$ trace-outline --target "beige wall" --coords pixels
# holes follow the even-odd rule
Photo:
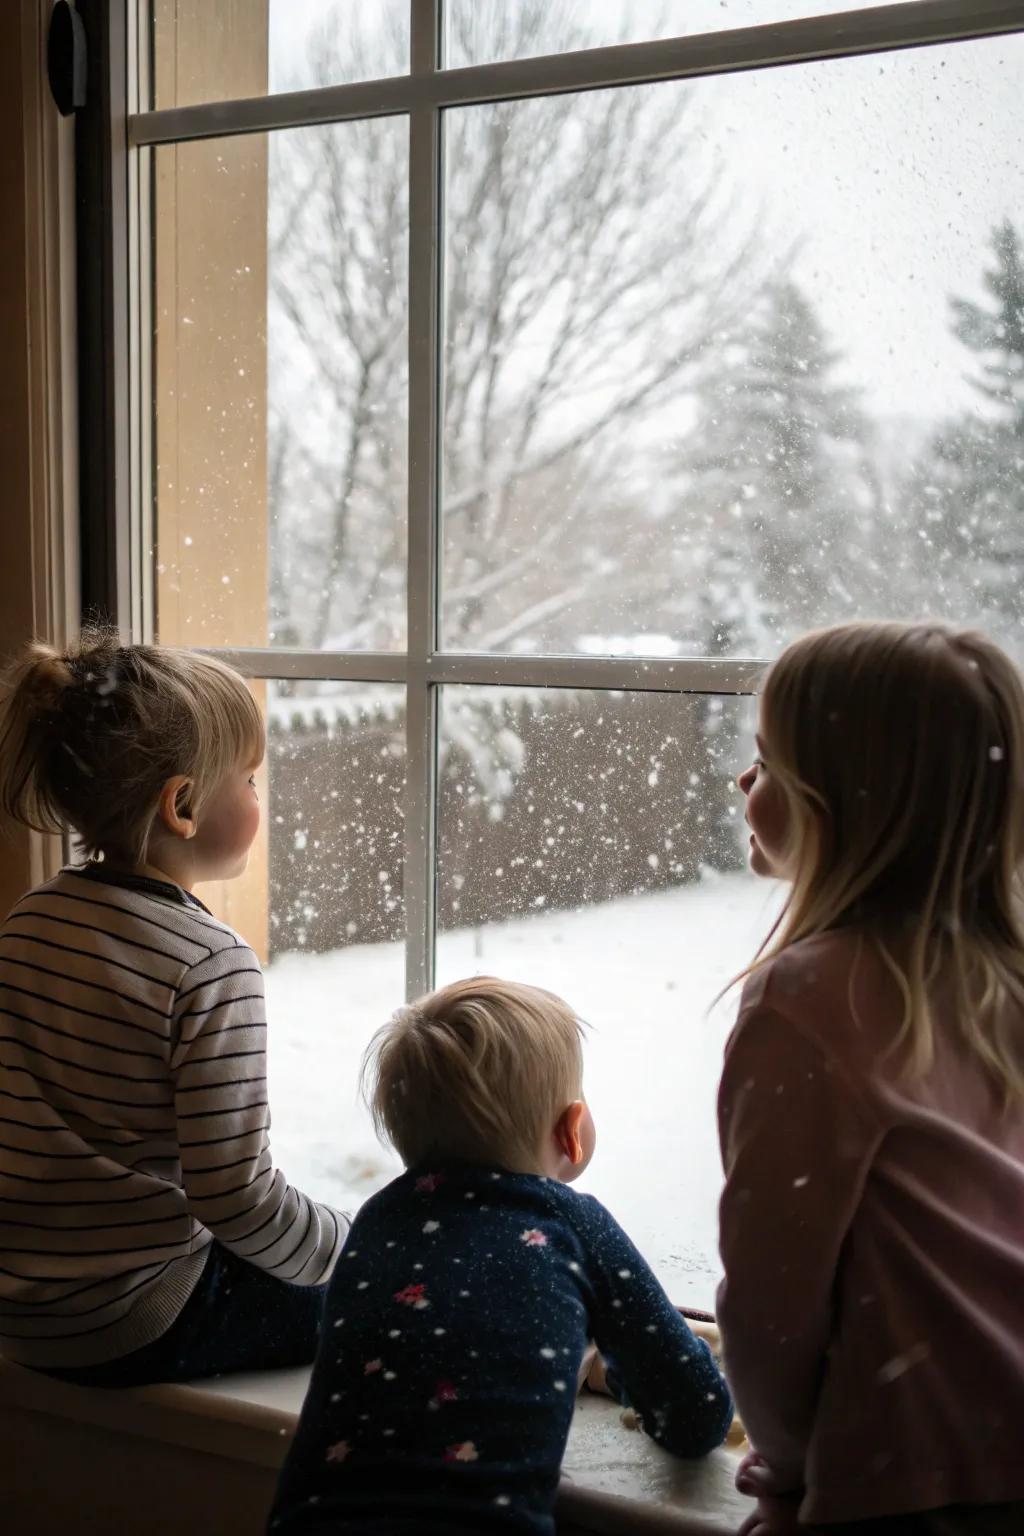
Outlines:
[[[163,147],[155,155],[154,348],[154,446],[157,538],[156,629],[161,642],[194,646],[263,646],[267,644],[267,570],[266,435],[267,143],[261,134]],[[267,0],[242,0],[214,7],[201,0],[156,0],[154,99],[162,105],[265,93],[267,86]],[[266,956],[268,918],[267,834],[265,821],[244,880],[205,886],[197,894]]]
[[[45,0],[12,0],[4,9],[4,45],[0,50],[0,469],[0,656],[4,661],[34,634],[63,641],[77,605],[73,542],[62,539],[64,520],[74,521],[74,470],[73,241],[69,218],[72,153],[71,124],[61,122],[44,83],[45,30],[50,8]],[[59,860],[58,842],[4,826],[0,831],[0,907],[4,912],[32,882],[50,872]]]
[[[3,466],[3,489],[0,498],[0,649],[5,659],[34,629],[31,526],[28,514],[31,503],[30,400],[28,315],[28,276],[26,234],[26,165],[24,84],[21,67],[21,18],[17,15],[8,20],[8,35],[13,27],[13,45],[0,49],[0,235],[0,431],[0,462]],[[28,838],[23,832],[5,827],[0,864],[0,906],[5,912],[29,882]]]
[[[155,456],[160,540],[157,597],[159,637],[169,643],[250,645],[266,643],[266,143],[262,138],[162,150],[158,156],[154,189],[159,216],[154,321]],[[6,659],[34,634],[62,642],[77,619],[74,352],[73,123],[59,119],[45,83],[45,38],[51,0],[9,0],[0,72],[0,532],[0,658]],[[156,0],[164,99],[260,93],[267,81],[267,0],[235,0],[211,27],[206,0]],[[245,880],[201,891],[201,895],[265,954],[267,926],[267,852],[265,831]],[[6,826],[0,830],[0,908],[4,909],[59,862],[59,845]]]

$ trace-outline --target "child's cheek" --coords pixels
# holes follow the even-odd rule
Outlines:
[[[260,822],[260,803],[254,794],[246,808],[246,814],[243,820],[242,830],[244,838],[244,849],[248,850],[258,833]]]

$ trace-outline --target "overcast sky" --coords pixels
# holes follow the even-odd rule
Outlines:
[[[849,357],[848,377],[864,389],[868,404],[878,413],[938,417],[975,400],[962,378],[968,357],[948,332],[948,294],[978,296],[990,227],[1008,214],[1024,232],[1024,38],[1018,36],[707,79],[690,85],[705,109],[688,120],[706,147],[720,149],[738,206],[763,210],[765,238],[782,250],[798,246],[794,273],[817,304],[834,341]],[[630,38],[835,12],[849,8],[839,0],[633,0]],[[271,87],[306,84],[302,63],[312,31],[331,13],[372,23],[393,0],[381,0],[376,9],[343,0],[271,0]],[[615,0],[587,7],[595,43],[613,40],[623,7]],[[669,19],[657,30],[650,19],[660,11]],[[483,11],[488,0],[456,0]]]

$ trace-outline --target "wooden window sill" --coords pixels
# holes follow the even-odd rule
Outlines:
[[[7,1525],[8,1533],[48,1530],[40,1520],[51,1502],[57,1510],[65,1455],[62,1442],[73,1424],[91,1448],[90,1463],[104,1487],[103,1503],[113,1519],[111,1500],[118,1487],[131,1488],[129,1473],[147,1464],[146,1448],[173,1448],[182,1467],[194,1456],[200,1484],[205,1476],[212,1486],[236,1482],[252,1494],[232,1531],[258,1533],[253,1517],[269,1503],[277,1471],[292,1437],[308,1380],[308,1369],[248,1373],[189,1385],[161,1385],[129,1390],[95,1390],[69,1386],[0,1360],[0,1434],[27,1447],[9,1476],[26,1480],[15,1506],[36,1510],[32,1525]],[[733,1536],[751,1505],[733,1489],[736,1455],[725,1447],[699,1462],[681,1462],[661,1451],[646,1436],[623,1425],[618,1407],[605,1398],[581,1397],[564,1462],[558,1508],[559,1522],[567,1531],[600,1533],[604,1536]],[[34,1424],[41,1445],[47,1445],[52,1478],[41,1484],[29,1447]],[[181,1481],[152,1491],[164,1506],[172,1505]],[[89,1490],[79,1487],[70,1491],[83,1517],[90,1507]],[[185,1510],[175,1524],[169,1511],[167,1530],[189,1530]],[[99,1533],[116,1526],[100,1522],[74,1528]],[[144,1528],[157,1530],[151,1518]]]

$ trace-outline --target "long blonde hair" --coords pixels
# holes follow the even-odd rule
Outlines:
[[[258,705],[239,674],[214,658],[185,650],[145,645],[122,646],[115,631],[97,627],[85,630],[78,643],[62,651],[38,642],[29,645],[7,674],[0,689],[0,813],[38,831],[57,833],[70,829],[77,833],[86,854],[142,863],[164,782],[179,775],[189,779],[188,809],[194,817],[232,768],[254,766],[264,751],[264,727]]]
[[[980,1059],[1010,1102],[1024,1098],[1024,941],[1020,881],[1024,850],[1024,688],[1018,669],[996,645],[979,633],[928,623],[850,623],[807,634],[788,647],[766,675],[761,698],[761,731],[766,767],[783,796],[788,818],[786,861],[793,878],[789,897],[751,970],[803,938],[848,925],[874,945],[902,995],[903,1019],[893,1048],[907,1047],[906,1071],[920,1075],[934,1056],[933,984],[940,974],[965,1046]]]

